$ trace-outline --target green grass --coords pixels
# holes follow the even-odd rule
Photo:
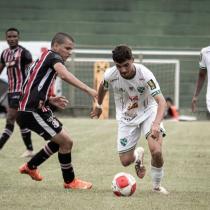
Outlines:
[[[167,130],[167,136],[164,142],[165,172],[165,176],[162,184],[170,191],[170,195],[167,196],[151,193],[150,165],[150,157],[146,142],[143,137],[140,142],[145,149],[145,163],[147,167],[147,175],[143,180],[139,180],[136,176],[134,170],[133,165],[125,168],[120,164],[116,148],[117,125],[115,120],[109,120],[101,121],[85,119],[62,118],[62,122],[74,140],[74,145],[72,154],[74,167],[77,176],[85,180],[93,182],[94,187],[90,191],[66,190],[63,189],[63,182],[57,157],[57,154],[52,157],[40,167],[41,174],[46,178],[41,182],[35,182],[25,175],[19,175],[18,168],[25,160],[19,157],[25,148],[20,137],[19,130],[17,126],[11,138],[0,153],[0,210],[29,210],[33,209],[42,210],[114,210],[126,209],[133,210],[139,209],[146,210],[210,210],[210,131],[209,122],[165,122],[165,126]],[[137,189],[135,193],[132,197],[122,198],[115,197],[112,193],[111,188],[111,182],[114,175],[122,171],[129,172],[137,179]],[[46,143],[40,137],[33,133],[33,141],[36,152]],[[4,119],[0,119],[0,131],[4,126]]]

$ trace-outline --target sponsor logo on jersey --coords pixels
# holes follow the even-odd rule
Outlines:
[[[122,88],[119,88],[119,92],[124,92],[126,91]]]
[[[152,91],[154,88],[155,90],[156,86],[153,80],[152,79],[147,82],[147,83]]]
[[[54,128],[58,128],[59,127],[59,123],[55,118],[51,117],[47,119],[48,122],[52,122],[50,123],[52,124]]]
[[[137,91],[141,94],[143,94],[145,90],[145,87],[137,87]]]
[[[11,67],[15,66],[16,62],[14,61],[16,60],[8,62],[4,65],[6,65],[6,67]]]
[[[120,139],[120,142],[122,146],[126,146],[126,145],[128,142],[129,141],[125,138],[121,138],[123,139]]]

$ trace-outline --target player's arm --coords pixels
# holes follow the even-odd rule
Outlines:
[[[53,67],[54,67],[55,71],[57,72],[59,77],[63,80],[72,85],[80,89],[85,92],[93,98],[93,100],[95,100],[97,96],[97,92],[93,89],[88,86],[77,78],[71,73],[70,73],[62,63],[58,62],[56,63],[55,63]]]
[[[5,63],[3,58],[3,54],[2,52],[0,59],[0,74],[1,74],[5,66]]]
[[[25,70],[26,68],[27,70],[27,68],[33,61],[32,56],[30,52],[28,50],[24,49],[22,54],[21,57],[21,62],[23,62]]]
[[[1,74],[5,66],[1,63],[0,64],[0,74]]]
[[[155,119],[153,122],[151,130],[152,134],[151,134],[154,139],[158,139],[160,132],[160,123],[162,122],[164,115],[166,107],[166,103],[165,99],[161,93],[160,93],[156,95],[155,94],[154,98],[158,105],[157,112]]]
[[[205,81],[205,80],[207,73],[207,69],[200,69],[198,76],[198,78],[196,82],[196,85],[193,97],[192,98],[192,102],[191,106],[192,108],[192,112],[195,112],[196,110],[196,106],[198,98],[199,95]]]
[[[107,91],[107,89],[105,89],[104,83],[107,83],[104,81],[102,81],[99,86],[98,93],[98,100],[96,106],[92,112],[90,114],[91,118],[97,117],[98,119],[102,113],[102,104]]]

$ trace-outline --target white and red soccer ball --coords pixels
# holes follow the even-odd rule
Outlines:
[[[112,187],[113,193],[117,196],[130,196],[135,192],[136,188],[136,181],[134,177],[130,174],[122,172],[116,174],[113,179],[112,183]]]

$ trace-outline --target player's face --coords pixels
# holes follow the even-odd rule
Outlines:
[[[72,55],[72,51],[74,47],[74,43],[70,40],[69,39],[65,39],[64,43],[60,44],[56,44],[54,48],[55,52],[56,52],[61,56],[64,61],[66,61],[68,57],[70,57]]]
[[[14,48],[18,45],[19,37],[18,32],[14,31],[8,31],[6,34],[6,39],[8,44],[10,48]]]
[[[115,64],[117,68],[120,73],[121,76],[126,79],[132,78],[135,74],[135,68],[133,64],[133,59],[129,60],[124,61],[126,62],[120,63],[115,62]]]

